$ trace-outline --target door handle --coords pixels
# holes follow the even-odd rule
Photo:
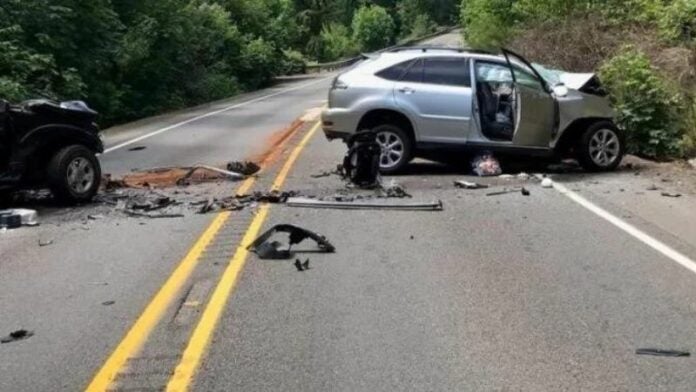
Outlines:
[[[397,90],[400,92],[406,94],[412,94],[416,92],[415,90],[409,87],[402,87]]]

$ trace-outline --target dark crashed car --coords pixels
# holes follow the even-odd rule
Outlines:
[[[57,102],[46,100],[30,100],[17,105],[11,105],[5,101],[0,100],[0,193],[29,188],[50,188],[54,196],[62,202],[72,204],[90,201],[99,189],[101,178],[101,168],[96,155],[103,152],[103,144],[99,136],[99,129],[95,122],[98,114],[81,101]]]

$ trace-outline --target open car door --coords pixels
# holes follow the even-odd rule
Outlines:
[[[529,147],[548,147],[551,140],[556,132],[557,122],[557,103],[552,95],[549,87],[545,81],[527,60],[511,51],[502,48],[513,78],[515,100],[514,104],[516,117],[513,145]]]

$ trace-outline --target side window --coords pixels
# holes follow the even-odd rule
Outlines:
[[[540,81],[535,77],[531,71],[525,69],[521,66],[513,65],[513,70],[515,74],[515,78],[517,82],[523,85],[540,91],[545,91]]]
[[[413,62],[412,59],[408,61],[404,62],[394,65],[375,74],[377,76],[387,80],[396,81],[400,80],[402,76]]]
[[[464,87],[471,87],[470,72],[467,59],[463,58],[434,57],[425,59],[425,67],[423,79],[424,83],[444,85]]]
[[[416,60],[411,66],[401,79],[401,81],[423,83],[423,70],[424,68],[423,64],[423,60]]]

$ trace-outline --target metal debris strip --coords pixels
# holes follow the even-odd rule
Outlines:
[[[361,200],[357,201],[331,201],[321,200],[299,197],[290,197],[285,204],[291,207],[312,208],[340,209],[353,210],[365,209],[388,210],[419,211],[443,211],[443,205],[441,200],[429,202],[394,202]]]
[[[309,238],[313,240],[317,243],[318,250],[325,253],[331,253],[335,252],[335,247],[323,236],[319,234],[297,226],[289,224],[279,224],[266,231],[246,248],[255,253],[262,259],[289,259],[293,256],[292,246],[300,243]],[[289,233],[289,242],[287,246],[277,241],[268,241],[275,233]]]
[[[233,180],[240,180],[246,178],[246,176],[242,174],[235,172],[214,167],[202,164],[197,164],[189,169],[188,173],[178,180],[177,181],[177,185],[188,185],[188,179],[197,171],[202,169],[214,172],[225,176]]]
[[[641,348],[636,350],[636,354],[639,355],[664,356],[662,357],[689,357],[691,353],[687,351],[673,350],[669,350],[649,348]]]

